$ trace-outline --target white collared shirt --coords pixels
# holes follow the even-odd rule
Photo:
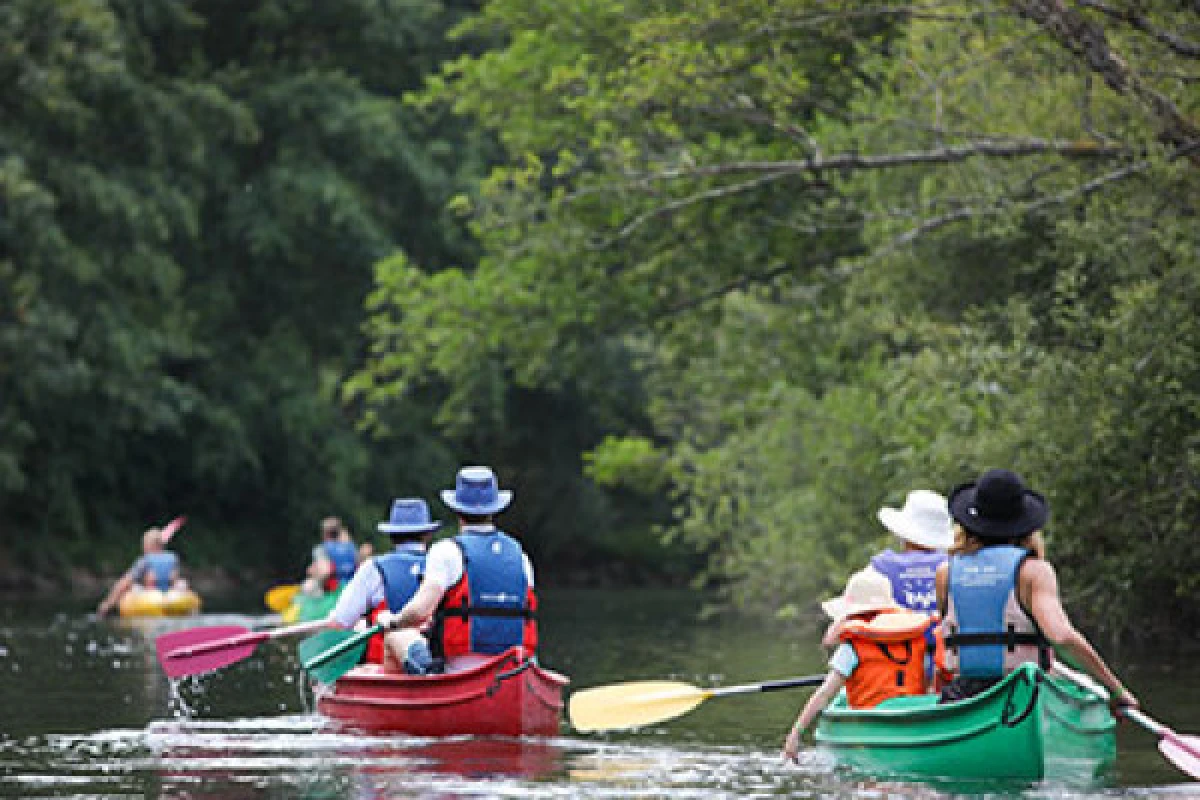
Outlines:
[[[436,583],[444,592],[461,580],[463,573],[462,553],[452,538],[438,540],[430,549],[426,561],[425,580]],[[497,529],[493,524],[462,525],[461,533],[491,533]],[[522,553],[523,567],[527,584],[531,589],[534,585],[534,572],[528,556]]]

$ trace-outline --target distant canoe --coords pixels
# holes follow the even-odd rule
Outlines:
[[[1046,674],[1034,664],[1025,664],[987,691],[963,701],[938,705],[936,695],[892,699],[872,709],[855,710],[848,707],[843,693],[819,719],[815,734],[817,745],[832,754],[840,764],[873,776],[902,778],[1031,782],[1046,779],[1071,783],[1090,783],[1107,771],[1116,757],[1115,722],[1104,700],[1072,683]]]
[[[293,624],[318,620],[327,616],[333,609],[341,592],[340,588],[332,592],[326,592],[319,595],[308,595],[301,591],[295,595],[292,602],[281,614],[281,621],[285,624]]]
[[[165,592],[157,589],[149,589],[135,586],[124,594],[119,602],[119,614],[124,617],[143,617],[184,616],[197,613],[201,606],[201,599],[195,592],[189,589],[182,590],[172,589]]]

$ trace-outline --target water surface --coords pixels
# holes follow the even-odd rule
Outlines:
[[[311,711],[311,696],[288,643],[268,642],[245,662],[171,686],[155,662],[153,637],[165,631],[198,624],[273,625],[251,599],[209,603],[222,612],[184,621],[92,621],[82,606],[72,608],[10,597],[0,600],[0,797],[110,798],[123,797],[206,798],[570,797],[739,798],[936,798],[960,795],[1029,797],[1062,800],[1200,797],[1200,792],[1157,754],[1152,737],[1129,725],[1121,726],[1118,766],[1105,786],[955,787],[864,781],[842,774],[816,752],[806,752],[799,766],[781,765],[778,744],[808,692],[802,690],[711,699],[681,719],[635,732],[584,736],[564,730],[553,739],[424,739],[402,736],[369,737],[332,731]],[[672,678],[703,686],[752,682],[824,671],[815,633],[793,633],[740,620],[699,621],[697,595],[674,591],[599,590],[546,592],[543,604],[541,661],[573,678],[573,689],[638,678]],[[1193,669],[1131,656],[1117,664],[1148,710],[1181,731],[1200,730],[1200,692]]]

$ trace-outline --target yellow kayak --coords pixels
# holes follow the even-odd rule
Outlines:
[[[119,602],[119,611],[122,617],[139,616],[183,616],[197,613],[201,606],[201,599],[195,592],[189,589],[182,590],[172,589],[165,592],[157,589],[134,587],[124,594]]]

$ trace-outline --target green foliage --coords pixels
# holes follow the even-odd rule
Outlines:
[[[1195,61],[1176,34],[1187,12],[1142,4],[1124,14],[1073,6],[1051,20],[1039,4],[947,3],[935,10],[807,1],[563,5],[493,0],[459,30],[503,44],[450,63],[417,99],[423,109],[449,108],[495,133],[506,154],[478,189],[455,200],[481,242],[479,263],[427,274],[429,263],[414,255],[381,263],[369,310],[373,355],[348,388],[376,413],[429,384],[447,386],[439,418],[470,426],[516,388],[579,386],[592,408],[623,408],[600,390],[619,374],[644,398],[648,419],[615,426],[587,457],[590,474],[607,485],[644,486],[656,497],[666,469],[675,513],[665,537],[705,556],[708,567],[698,580],[718,583],[736,606],[805,612],[887,539],[873,512],[917,486],[944,490],[992,465],[1017,468],[1055,504],[1050,548],[1078,613],[1115,630],[1194,623],[1195,564],[1185,530],[1196,504],[1195,298]]]
[[[191,523],[178,543],[188,561],[298,570],[320,517],[335,512],[365,527],[403,486],[428,488],[430,463],[452,476],[455,463],[428,425],[431,414],[419,400],[403,406],[406,452],[392,452],[358,434],[337,388],[360,354],[359,322],[373,262],[400,246],[433,260],[465,254],[464,230],[441,211],[479,162],[470,134],[404,107],[400,96],[456,49],[443,35],[463,9],[426,2],[197,2],[110,0],[17,1],[0,7],[0,72],[5,88],[0,117],[0,482],[0,528],[22,534],[5,538],[5,547],[42,573],[73,562],[116,569],[136,551],[136,533],[154,521],[187,512]]]

